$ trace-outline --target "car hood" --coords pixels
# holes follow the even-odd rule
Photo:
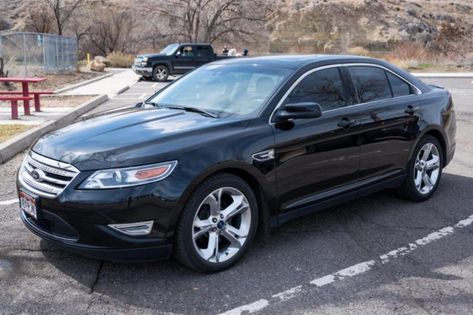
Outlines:
[[[149,54],[145,54],[137,56],[138,57],[146,57],[150,58],[157,57],[165,57],[168,55],[157,53],[153,53]]]
[[[88,120],[82,121],[47,134],[38,140],[31,150],[35,152],[50,158],[69,163],[81,170],[89,170],[112,167],[119,167],[144,164],[176,159],[180,150],[187,150],[207,139],[218,137],[225,137],[231,128],[222,128],[222,125],[232,125],[232,120],[207,117],[197,113],[168,109],[159,109],[127,108],[116,111]],[[215,134],[215,129],[224,130]],[[241,126],[241,122],[236,125]]]

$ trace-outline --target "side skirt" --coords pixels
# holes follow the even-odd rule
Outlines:
[[[315,212],[322,210],[374,193],[386,189],[399,187],[407,177],[404,173],[391,178],[367,185],[364,185],[358,189],[323,200],[317,201],[300,207],[291,211],[283,213],[270,219],[271,228],[276,228],[288,222]]]

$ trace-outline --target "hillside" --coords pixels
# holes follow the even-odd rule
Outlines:
[[[442,36],[448,35],[451,41],[462,41],[467,40],[470,49],[473,30],[473,9],[471,1],[463,0],[436,1],[432,0],[314,0],[310,1],[296,0],[289,0],[281,2],[268,24],[270,35],[270,50],[276,52],[288,51],[303,52],[344,51],[350,47],[362,46],[371,50],[384,50],[392,43],[403,41],[415,42],[429,47],[443,40]]]
[[[401,43],[413,43],[423,48],[448,56],[454,55],[464,57],[473,51],[473,2],[468,0],[302,0],[283,0],[275,1],[265,28],[255,30],[255,41],[244,43],[230,43],[238,47],[247,46],[251,51],[260,53],[307,52],[345,52],[354,47],[361,47],[372,52],[391,50]],[[27,12],[35,0],[0,0],[0,29],[19,30],[24,29]],[[153,3],[148,0],[141,1],[111,0],[86,0],[84,5],[94,8],[109,8],[113,7],[142,16],[143,3]],[[225,39],[216,43],[216,46],[226,44]],[[167,27],[166,33],[172,25],[162,25],[163,29]],[[141,30],[147,26],[146,22],[140,29]]]

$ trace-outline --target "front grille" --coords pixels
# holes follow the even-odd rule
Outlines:
[[[38,195],[43,197],[54,198],[58,196],[79,173],[79,170],[70,164],[47,158],[31,151],[24,160],[19,172],[19,181],[25,188]]]

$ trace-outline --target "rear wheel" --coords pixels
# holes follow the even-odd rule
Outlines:
[[[167,67],[162,65],[158,65],[160,66],[156,66],[153,71],[153,79],[156,81],[160,82],[164,82],[168,79],[169,73],[169,71]]]
[[[176,231],[175,251],[174,252],[176,259],[188,267],[201,272],[217,272],[228,268],[235,264],[246,252],[256,232],[258,217],[257,203],[253,192],[246,182],[238,177],[228,174],[221,174],[210,178],[201,184],[191,196],[181,215]]]
[[[398,191],[399,195],[404,198],[415,201],[423,201],[429,199],[437,189],[441,178],[443,161],[443,153],[442,148],[437,139],[431,136],[425,136],[418,144],[409,164],[408,175],[405,181]]]

